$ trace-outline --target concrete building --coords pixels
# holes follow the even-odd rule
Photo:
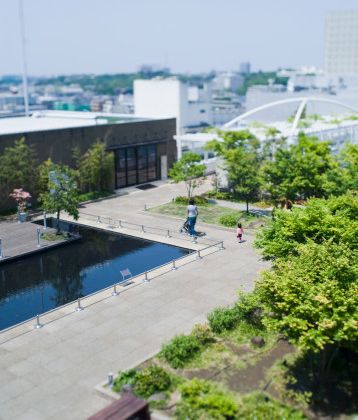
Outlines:
[[[181,130],[194,127],[210,125],[211,121],[210,108],[210,100],[211,94],[209,86],[205,86],[202,90],[196,87],[191,87],[175,78],[156,78],[148,80],[143,80],[139,79],[134,81],[134,109],[136,115],[145,117],[154,118],[173,117],[177,119],[178,131]]]
[[[240,74],[232,72],[224,72],[220,73],[213,79],[212,84],[212,90],[215,91],[225,91],[236,92],[238,88],[242,86],[244,82],[244,77]]]
[[[250,74],[251,70],[251,63],[249,62],[241,62],[240,65],[240,73],[243,74]]]
[[[345,11],[338,11],[332,12],[327,16],[326,21],[325,46],[325,69],[328,74],[345,75],[358,75],[358,10],[347,10]]]
[[[166,179],[168,170],[175,161],[177,156],[175,137],[176,131],[176,123],[174,118],[151,119],[140,118],[130,115],[78,112],[43,111],[34,114],[30,117],[24,117],[4,118],[0,119],[0,154],[8,147],[13,145],[15,140],[24,137],[27,143],[35,149],[39,162],[51,158],[53,162],[73,166],[73,150],[76,146],[83,154],[98,140],[105,142],[108,152],[114,154],[115,162],[113,184],[114,188],[122,188],[127,186],[141,184],[160,179]]]

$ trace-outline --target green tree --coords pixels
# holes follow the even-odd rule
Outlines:
[[[339,154],[337,159],[339,166],[336,170],[332,172],[331,177],[334,184],[335,188],[332,192],[336,194],[344,193],[349,190],[354,191],[358,191],[358,145],[347,143],[342,149]]]
[[[79,203],[79,196],[76,183],[74,177],[73,172],[63,165],[56,171],[52,171],[50,174],[48,184],[48,191],[40,195],[40,200],[45,210],[49,212],[56,212],[57,224],[57,230],[59,233],[60,229],[59,220],[61,211],[65,211],[76,219],[77,221],[79,213],[77,208]]]
[[[355,350],[358,338],[358,255],[357,248],[352,249],[346,244],[337,244],[331,239],[320,244],[315,243],[311,240],[297,248],[297,255],[284,259],[280,259],[275,262],[274,269],[263,273],[261,280],[257,284],[257,291],[261,299],[268,307],[271,316],[266,319],[266,325],[282,332],[303,351],[319,353],[320,367],[319,373],[321,381],[328,372],[334,356],[339,348],[344,348]]]
[[[14,146],[5,148],[4,152],[0,157],[0,198],[3,202],[7,200],[11,191],[15,188],[22,188],[33,195],[36,189],[36,179],[37,175],[36,166],[37,162],[36,155],[32,147],[27,145],[24,138],[15,141]]]
[[[195,189],[202,183],[204,174],[206,169],[205,165],[200,163],[202,159],[200,155],[192,152],[188,152],[183,155],[173,166],[169,172],[169,177],[176,183],[184,181],[188,194],[188,198],[192,197]]]
[[[50,172],[53,171],[59,172],[61,167],[57,164],[54,164],[51,159],[52,158],[48,158],[47,160],[42,162],[38,167],[37,169],[38,173],[37,182],[37,190],[39,194],[45,193],[48,191],[49,175]]]
[[[265,258],[273,259],[280,258],[288,258],[292,255],[297,255],[300,244],[305,244],[308,240],[312,240],[318,244],[330,240],[338,245],[345,244],[352,249],[358,246],[358,195],[351,193],[337,197],[332,197],[328,199],[310,199],[305,207],[292,209],[292,211],[276,210],[274,215],[274,219],[263,228],[258,234],[255,243],[256,246],[261,249]]]
[[[298,137],[297,143],[289,145],[285,144],[277,148],[272,160],[266,161],[262,168],[263,185],[275,201],[281,201],[294,200],[299,198],[306,199],[310,197],[327,197],[334,187],[334,183],[329,174],[338,166],[331,152],[330,143],[322,141],[314,137],[309,137],[301,133]]]
[[[114,173],[114,155],[106,150],[105,144],[99,141],[97,141],[83,156],[78,159],[78,168],[79,180],[81,187],[84,191],[99,191],[110,190],[113,181]]]
[[[246,200],[246,211],[249,212],[249,203],[256,199],[259,193],[260,181],[259,170],[261,162],[260,149],[260,141],[252,134],[246,130],[240,131],[222,131],[218,133],[222,140],[213,140],[209,142],[207,146],[209,150],[213,150],[217,155],[223,159],[223,167],[227,172],[229,182],[234,192],[235,197]]]

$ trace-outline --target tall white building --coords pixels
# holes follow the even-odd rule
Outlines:
[[[326,21],[325,48],[325,69],[327,74],[346,75],[358,75],[358,10],[348,10],[346,11],[340,11],[332,12],[327,16]]]

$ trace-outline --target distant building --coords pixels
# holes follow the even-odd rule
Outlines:
[[[250,62],[244,62],[240,63],[240,73],[243,74],[250,74],[251,70],[251,66]]]
[[[213,91],[228,91],[235,92],[239,89],[238,88],[242,86],[244,82],[244,77],[240,74],[232,72],[223,72],[219,74],[213,79],[212,83],[212,87]]]
[[[346,11],[340,11],[332,12],[327,16],[326,21],[325,48],[325,69],[328,74],[334,74],[342,76],[349,75],[358,75],[358,10],[348,10]]]

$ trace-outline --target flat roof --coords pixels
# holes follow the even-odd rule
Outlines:
[[[0,118],[0,135],[52,130],[70,128],[94,126],[95,125],[120,124],[123,123],[145,121],[150,119],[139,117],[135,115],[127,114],[98,113],[90,112],[55,111],[54,111],[36,111],[29,117],[12,117]]]

